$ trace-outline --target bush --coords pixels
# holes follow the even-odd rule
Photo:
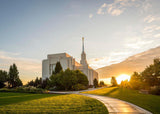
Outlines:
[[[112,76],[111,81],[112,86],[117,86],[117,84],[118,86],[117,81],[115,77],[113,77]]]
[[[53,88],[53,90],[66,90],[64,91],[71,90],[77,90],[86,89],[88,85],[88,81],[87,76],[80,71],[78,70],[74,70],[66,69],[65,71],[61,71],[61,72],[57,74],[53,74],[50,78],[49,83],[50,88]]]
[[[79,90],[83,90],[87,89],[86,86],[85,86],[81,84],[77,84],[73,86],[73,90],[78,91]]]
[[[100,81],[99,86],[101,87],[105,86],[104,81]]]
[[[95,78],[93,82],[95,88],[99,87],[98,86],[98,80]]]
[[[4,86],[6,85],[2,82],[0,82],[0,88],[6,87]]]
[[[151,87],[151,89],[149,91],[150,94],[156,95],[160,95],[160,86],[153,86],[155,87]]]
[[[27,93],[43,93],[46,91],[44,90],[43,89],[30,86],[28,87],[20,87],[9,89],[6,88],[0,89],[0,92],[14,92]]]

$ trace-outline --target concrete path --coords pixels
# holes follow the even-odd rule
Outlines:
[[[128,114],[128,113],[131,114],[152,114],[152,113],[137,106],[133,104],[117,99],[104,96],[95,95],[87,94],[79,93],[80,95],[84,95],[89,97],[94,98],[102,102],[107,108],[110,114],[125,114],[123,113]]]
[[[104,88],[106,87],[101,87],[99,88],[88,88],[87,90],[73,91],[50,91],[47,93],[56,94],[77,94],[81,92],[90,91]]]
[[[152,113],[146,110],[131,103],[124,101],[114,98],[112,98],[104,96],[96,95],[87,94],[79,93],[85,91],[94,90],[94,88],[92,88],[88,90],[78,91],[51,91],[48,93],[59,94],[77,94],[82,95],[96,99],[102,102],[107,108],[110,114],[152,114]]]

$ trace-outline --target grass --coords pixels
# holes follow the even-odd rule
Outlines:
[[[150,95],[142,94],[135,90],[132,90],[123,88],[113,87],[109,87],[111,88],[106,88],[94,90],[93,91],[83,92],[84,93],[93,94],[107,96],[116,98],[126,101],[130,102],[143,108],[150,111],[151,112],[155,114],[160,114],[160,96]]]
[[[49,94],[37,94],[19,93],[13,93],[9,92],[9,93],[4,92],[0,92],[0,114],[7,113],[103,113],[108,113],[108,112],[105,106],[99,101],[95,99],[90,98],[85,96],[73,94],[67,95]]]

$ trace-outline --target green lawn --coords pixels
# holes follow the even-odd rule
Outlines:
[[[93,94],[107,96],[116,98],[130,102],[144,108],[145,109],[150,111],[155,114],[160,114],[160,96],[150,95],[142,94],[135,90],[126,89],[122,88],[114,87],[109,87],[111,88],[106,88],[94,90],[93,91],[83,92],[84,93]]]
[[[108,112],[105,106],[99,101],[85,96],[72,94],[68,95],[49,94],[37,94],[19,93],[12,93],[0,92],[0,114],[7,113],[78,113],[76,112],[83,113],[106,113]]]

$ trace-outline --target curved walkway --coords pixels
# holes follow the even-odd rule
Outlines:
[[[112,114],[125,114],[123,113],[128,114],[152,114],[152,113],[146,110],[131,103],[124,101],[114,98],[112,98],[104,96],[96,95],[89,94],[79,93],[83,91],[70,91],[68,92],[64,91],[66,92],[62,91],[61,92],[59,91],[51,91],[48,93],[61,94],[76,94],[83,95],[89,97],[94,98],[102,102],[107,108],[109,113]]]
[[[128,102],[117,99],[104,96],[95,95],[87,94],[79,93],[80,95],[84,95],[89,97],[94,98],[102,102],[107,108],[109,113],[117,114],[121,114],[126,113],[126,114],[130,113],[134,114],[132,113],[137,114],[152,114],[152,113],[137,106],[133,104],[129,103]]]

